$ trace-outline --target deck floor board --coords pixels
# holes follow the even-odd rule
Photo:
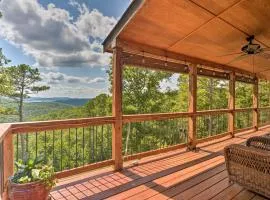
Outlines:
[[[237,134],[235,138],[226,137],[199,144],[197,152],[186,152],[185,149],[181,149],[141,159],[134,167],[130,161],[121,172],[115,172],[111,169],[107,168],[85,173],[59,180],[59,182],[50,194],[53,200],[81,199],[137,199],[141,200],[146,199],[179,199],[206,200],[210,199],[215,200],[222,199],[227,200],[231,199],[238,200],[260,200],[265,198],[246,190],[237,184],[228,183],[227,173],[224,162],[223,150],[225,146],[235,143],[239,144],[245,142],[247,138],[257,135],[262,135],[270,131],[270,127],[256,132],[246,132]]]

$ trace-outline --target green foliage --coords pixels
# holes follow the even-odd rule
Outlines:
[[[259,107],[265,107],[270,106],[270,82],[261,80],[259,83]]]
[[[95,98],[91,100],[85,105],[84,109],[89,117],[98,116],[108,116],[112,115],[112,99],[110,95],[105,94],[101,94],[95,97]]]
[[[149,113],[164,112],[166,108],[166,104],[170,102],[170,98],[166,98],[166,96],[173,96],[173,93],[170,94],[169,91],[165,91],[165,94],[161,91],[160,82],[167,80],[172,76],[172,73],[163,72],[159,71],[155,71],[141,68],[129,67],[124,68],[123,77],[123,111],[125,114],[144,113]]]
[[[43,158],[40,157],[33,160],[30,159],[25,161],[19,160],[19,161],[15,163],[17,168],[17,170],[14,175],[11,179],[12,182],[20,184],[28,183],[37,181],[41,181],[46,187],[50,188],[54,186],[56,182],[55,177],[54,169],[52,165],[45,165],[44,162]]]
[[[253,85],[251,84],[240,82],[236,82],[235,93],[236,98],[235,101],[236,108],[248,108],[252,107],[253,101],[252,97],[253,91]]]
[[[44,114],[38,114],[30,119],[32,121],[39,121],[52,120],[69,119],[80,118],[84,118],[88,116],[88,114],[85,109],[85,107],[73,107],[68,105],[62,106],[64,107],[60,109],[58,106],[62,104],[57,103],[58,107],[57,105],[54,109],[48,108],[51,110],[50,112],[46,111],[47,105],[43,103],[40,103],[40,105],[44,105]],[[38,106],[37,104],[37,109],[41,109]],[[53,105],[56,105],[56,103],[53,103]],[[50,104],[52,103],[48,103],[46,104]],[[35,111],[34,109],[33,111]],[[31,117],[31,114],[30,115]]]
[[[226,109],[228,106],[228,94],[229,90],[228,85],[228,81],[224,80],[217,79],[204,77],[198,77],[198,81],[197,100],[198,101],[197,108],[199,110],[207,110],[222,109]]]

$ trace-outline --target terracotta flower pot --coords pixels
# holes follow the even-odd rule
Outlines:
[[[39,181],[30,183],[22,184],[17,184],[10,181],[8,185],[8,193],[10,200],[47,200],[49,195],[50,189],[46,188],[44,184],[43,184]]]

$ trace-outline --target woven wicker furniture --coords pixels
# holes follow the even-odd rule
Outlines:
[[[225,147],[224,151],[227,170],[228,172],[229,181],[237,183],[250,190],[270,198],[270,137],[254,137],[247,140],[247,146],[234,144],[229,146]]]

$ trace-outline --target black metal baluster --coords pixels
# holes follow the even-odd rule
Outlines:
[[[94,163],[95,161],[95,155],[94,142],[94,127],[92,127],[92,148],[91,146],[92,153],[92,157]]]
[[[104,128],[102,124],[101,131],[101,159],[102,161],[104,159],[104,155],[103,148],[104,147],[103,142],[104,141],[103,138],[103,130]]]
[[[61,153],[60,158],[61,156],[60,161],[60,168],[62,172],[63,168],[63,131],[61,128],[61,135],[60,148],[60,152],[61,150],[60,155]]]
[[[75,137],[76,135],[75,142],[75,149],[76,157],[75,155],[76,159],[75,162],[75,166],[78,167],[78,149],[77,144],[78,140],[77,135],[77,127],[75,130]]]
[[[19,136],[20,135],[16,134],[16,161],[20,160],[19,159]]]
[[[107,125],[107,152],[108,156],[111,155],[111,150],[110,145],[111,141],[110,143],[109,130],[109,125]],[[106,158],[108,158],[107,156]]]
[[[88,159],[88,163],[91,163],[91,127],[89,127],[89,142],[88,146],[89,150]]]
[[[71,138],[70,127],[69,130],[69,149],[68,147],[69,151],[69,162],[68,160],[69,164],[68,162],[69,170],[71,167],[71,147],[70,146],[71,142]]]
[[[55,168],[55,154],[54,150],[55,144],[54,146],[55,140],[55,132],[53,129],[53,140],[52,145],[53,149],[52,147],[52,152],[53,156],[52,154],[53,160],[53,165]]]
[[[29,159],[30,158],[29,149],[29,136],[27,132],[26,135],[26,158]]]
[[[83,167],[85,163],[85,162],[84,158],[85,160],[84,156],[85,158],[84,154],[85,148],[85,133],[84,135],[85,131],[85,129],[83,126],[83,138],[82,142],[83,146],[83,153],[82,151],[83,155],[82,154],[83,158]]]
[[[35,134],[36,146],[35,144],[36,148],[35,152],[36,150],[35,154],[36,152],[35,156],[37,159],[38,147],[38,137],[37,133],[38,135],[37,131]]]
[[[45,147],[44,151],[45,155],[45,161],[47,164],[47,134],[45,130]]]

